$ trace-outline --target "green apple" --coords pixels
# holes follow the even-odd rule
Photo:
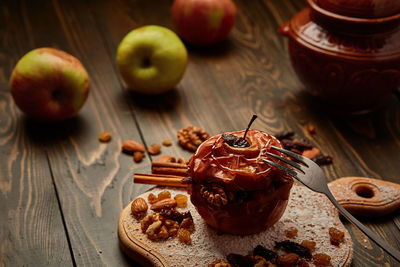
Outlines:
[[[27,116],[39,121],[48,122],[52,122],[61,121],[75,116],[84,104],[88,96],[89,90],[89,78],[87,72],[79,60],[66,52],[52,48],[39,48],[31,51],[24,55],[18,62],[13,70],[9,83],[10,83],[11,94],[16,104]]]
[[[148,25],[133,30],[126,35],[119,45],[116,58],[117,65],[123,79],[130,89],[137,92],[148,94],[160,94],[174,88],[182,78],[186,68],[187,62],[187,51],[184,45],[178,36],[172,31],[162,26]]]

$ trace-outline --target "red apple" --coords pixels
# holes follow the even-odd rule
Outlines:
[[[189,43],[196,45],[210,45],[224,40],[230,32],[235,23],[236,7],[234,3],[230,0],[175,0],[172,7],[172,15],[176,30],[180,37]]]
[[[79,60],[66,52],[52,48],[39,48],[31,51],[26,54],[19,60],[12,73],[10,81],[11,94],[16,104],[27,116],[39,121],[48,122],[52,122],[61,121],[75,116],[84,104],[88,96],[89,90],[89,78],[87,72]]]

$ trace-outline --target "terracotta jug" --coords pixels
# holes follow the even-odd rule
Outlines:
[[[292,65],[299,78],[304,84],[306,89],[321,100],[329,104],[334,110],[347,113],[354,113],[371,111],[396,90],[400,87],[400,0],[308,0],[309,6],[298,13],[288,22],[280,26],[279,32],[289,38],[288,48]]]

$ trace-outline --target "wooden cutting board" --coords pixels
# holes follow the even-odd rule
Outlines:
[[[324,253],[330,255],[332,266],[350,266],[353,254],[353,244],[348,232],[341,222],[337,211],[325,196],[314,192],[300,185],[295,185],[292,189],[290,199],[285,213],[278,223],[265,231],[258,234],[243,236],[238,236],[226,234],[219,234],[205,224],[189,200],[187,208],[178,210],[183,211],[190,210],[193,218],[196,229],[192,236],[192,241],[190,245],[180,243],[177,237],[170,238],[164,241],[151,241],[141,232],[140,223],[131,214],[130,204],[121,212],[118,227],[118,234],[121,248],[129,257],[145,266],[207,266],[216,259],[226,259],[226,254],[235,253],[245,255],[259,244],[269,249],[273,249],[275,241],[289,240],[284,234],[289,228],[294,227],[298,229],[298,236],[290,240],[300,243],[304,240],[312,240],[318,243],[313,253]],[[345,233],[345,241],[338,246],[330,244],[329,227],[335,227]],[[146,199],[149,193],[157,194],[166,188],[156,187],[139,196]],[[179,193],[186,194],[185,189],[173,188],[167,188],[173,196]]]

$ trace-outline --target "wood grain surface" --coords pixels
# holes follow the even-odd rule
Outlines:
[[[252,127],[272,133],[293,129],[299,137],[307,137],[326,154],[334,157],[334,163],[323,168],[330,181],[342,176],[364,176],[400,183],[399,159],[400,155],[400,104],[394,98],[389,101],[386,108],[365,116],[345,117],[329,113],[305,93],[290,64],[285,38],[277,34],[277,28],[305,6],[307,1],[283,0],[235,0],[238,10],[235,27],[226,41],[209,48],[197,48],[188,45],[189,61],[184,78],[172,92],[159,96],[144,96],[129,92],[122,81],[115,64],[116,50],[124,35],[138,26],[156,24],[173,29],[170,8],[172,1],[140,0],[88,0],[84,1],[38,0],[0,0],[0,7],[0,232],[0,266],[136,266],[118,248],[117,229],[118,214],[131,200],[150,187],[133,185],[132,178],[134,172],[149,172],[151,156],[147,155],[142,163],[134,164],[130,155],[120,153],[121,143],[126,139],[134,139],[148,146],[168,138],[174,140],[173,147],[163,147],[162,153],[189,158],[191,154],[181,149],[176,142],[176,130],[191,124],[202,127],[212,134],[245,128],[252,114],[260,115]],[[91,79],[91,91],[87,102],[76,118],[57,124],[39,124],[28,119],[18,110],[12,100],[8,84],[11,72],[19,58],[32,49],[45,46],[59,48],[79,58],[87,69]],[[346,224],[354,242],[354,266],[398,266],[398,264],[354,227]],[[398,212],[378,219],[363,218],[363,222],[393,246],[400,249],[400,215]],[[101,130],[111,130],[113,140],[107,144],[98,143],[97,136]],[[311,136],[305,129],[308,124],[315,125],[317,133]]]

